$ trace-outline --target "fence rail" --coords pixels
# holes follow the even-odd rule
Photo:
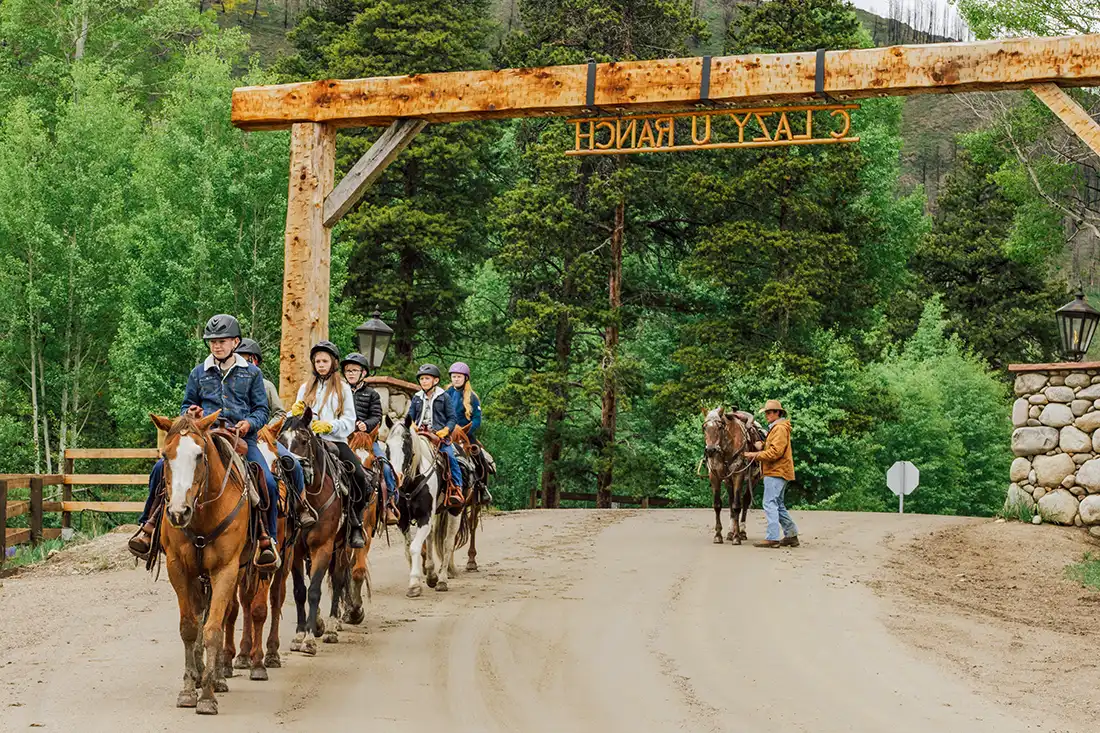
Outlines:
[[[63,530],[71,527],[71,514],[85,511],[107,513],[140,513],[144,507],[144,502],[116,501],[73,501],[73,486],[122,486],[145,485],[148,480],[147,474],[80,474],[75,471],[75,460],[130,459],[157,459],[160,453],[154,448],[73,448],[64,452],[64,473],[47,475],[27,474],[0,474],[0,527],[4,530],[0,535],[0,567],[6,558],[8,547],[25,543],[36,544],[42,540],[60,537]],[[29,528],[7,528],[7,519],[29,514]],[[61,513],[61,527],[43,527],[44,513]],[[60,486],[61,501],[45,501],[44,490],[48,486]],[[29,499],[8,501],[8,492],[13,489],[29,489]]]
[[[621,504],[640,505],[641,508],[664,507],[669,505],[670,501],[667,497],[651,496],[642,497],[621,495],[612,495],[611,499],[612,503]],[[566,501],[575,501],[596,502],[598,497],[596,493],[560,492],[559,499]],[[538,507],[538,502],[542,496],[541,489],[530,490],[528,506],[533,509]]]

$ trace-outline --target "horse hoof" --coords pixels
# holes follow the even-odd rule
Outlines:
[[[231,673],[231,669],[241,669],[241,670],[250,668],[250,659],[245,655],[240,653],[234,660],[231,668],[229,668]],[[229,673],[225,673],[227,677],[232,675]]]
[[[282,668],[280,655],[276,652],[271,652],[264,656],[264,666],[267,668]]]
[[[434,588],[438,592],[445,592],[449,590],[447,581],[439,580]]]
[[[421,596],[422,592],[421,588],[418,586],[408,588],[406,595],[409,598],[417,598]]]
[[[479,572],[476,562],[470,561],[466,567],[466,572]]]
[[[296,636],[292,641],[289,646],[290,651],[301,651],[301,647],[302,643],[300,639]]]
[[[221,676],[227,678],[231,678],[235,676],[234,667],[235,662],[231,664],[223,664],[221,667]]]
[[[434,575],[428,575],[426,579],[426,583],[429,588],[434,588],[439,581],[438,576],[433,574]]]
[[[264,667],[251,668],[250,675],[250,680],[257,681],[268,681],[269,677],[267,671]]]
[[[329,644],[333,644],[338,643],[339,639],[337,632],[328,632],[323,635],[322,639],[323,643]]]
[[[325,633],[326,629],[325,623],[323,619],[317,618],[315,624],[315,628],[313,633],[314,637],[320,637]]]
[[[742,545],[742,539],[739,537],[735,537],[732,541],[734,545]]]
[[[218,707],[216,699],[202,699],[197,702],[196,713],[200,715],[218,715]]]
[[[747,540],[748,539],[747,532],[742,530],[739,534],[739,539],[743,540]]]
[[[734,533],[735,532],[730,531],[726,536],[726,540],[731,542],[737,539],[737,538]]]
[[[302,645],[301,652],[307,655],[313,656],[317,654],[317,649],[315,640],[311,638],[304,640]]]
[[[225,693],[229,692],[229,687],[226,681],[222,679],[217,679],[214,683],[214,689],[216,693]]]
[[[716,535],[714,538],[713,543],[716,544],[723,544],[723,540],[721,536],[722,535]]]
[[[359,608],[350,608],[345,611],[343,620],[349,624],[354,625],[360,625],[365,619],[365,610],[361,607]]]
[[[181,691],[177,698],[177,707],[184,708],[192,708],[196,707],[198,700],[198,694],[193,690],[189,691]]]

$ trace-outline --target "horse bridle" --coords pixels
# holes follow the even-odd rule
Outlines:
[[[740,463],[748,445],[751,439],[748,430],[742,421],[735,416],[733,420],[737,425],[744,438],[741,448],[729,458],[730,469],[722,480],[728,479],[736,474],[745,473],[756,463],[755,458],[744,462],[744,466],[738,468],[738,463]],[[726,431],[726,420],[721,416],[715,419],[708,419],[704,421],[704,427],[717,424],[720,431],[720,449],[724,456],[727,452],[729,437]],[[708,463],[709,471],[709,457],[704,454],[704,461]]]

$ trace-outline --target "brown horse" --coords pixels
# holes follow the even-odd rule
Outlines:
[[[706,414],[703,426],[705,441],[705,455],[712,492],[715,515],[715,529],[714,544],[723,543],[721,518],[722,504],[721,486],[723,482],[727,483],[732,527],[725,539],[739,545],[748,537],[743,526],[746,522],[754,485],[759,474],[759,465],[745,460],[743,456],[758,436],[756,428],[738,416],[736,412],[715,408]]]
[[[280,427],[279,441],[291,452],[300,457],[304,468],[309,467],[313,473],[305,488],[306,501],[317,515],[317,522],[298,538],[293,549],[291,568],[297,617],[296,633],[289,649],[311,655],[316,655],[315,637],[322,637],[326,643],[337,643],[340,624],[337,612],[339,601],[343,596],[346,574],[334,571],[334,554],[344,550],[344,516],[343,503],[336,487],[336,479],[326,456],[327,450],[310,428],[314,416],[308,406],[302,416],[288,416]],[[323,580],[328,573],[332,584],[332,610],[327,622],[321,620],[319,613]],[[307,571],[309,575],[308,591],[305,579]]]
[[[167,557],[168,575],[177,596],[180,613],[180,632],[185,654],[183,686],[177,698],[178,707],[195,707],[198,714],[218,714],[216,692],[228,691],[218,659],[222,648],[228,609],[246,564],[250,564],[252,547],[249,535],[249,500],[246,478],[234,462],[227,445],[224,453],[209,430],[220,416],[220,410],[203,418],[150,416],[154,424],[166,433],[163,447],[166,505],[159,523],[160,540]],[[204,639],[199,644],[200,622]],[[196,694],[196,687],[201,687],[201,695]]]
[[[463,509],[463,515],[456,539],[456,550],[461,548],[469,541],[468,559],[466,572],[478,572],[476,541],[476,533],[480,523],[481,502],[478,493],[479,485],[487,481],[488,476],[477,457],[481,447],[470,439],[462,427],[457,427],[452,434],[452,439],[458,450],[471,458],[474,465],[474,473],[469,478]]]
[[[277,545],[284,549],[283,563],[274,574],[260,573],[251,563],[246,570],[238,591],[239,602],[230,602],[224,651],[222,660],[225,677],[233,677],[233,669],[250,669],[250,680],[268,680],[267,668],[282,667],[279,652],[279,626],[286,593],[286,583],[293,558],[293,548],[286,545],[287,532],[288,500],[286,483],[281,478],[276,443],[277,430],[282,425],[280,420],[276,425],[263,427],[258,434],[258,448],[279,482],[280,510],[277,522]],[[242,632],[239,654],[235,655],[233,632],[240,605],[247,609],[242,619]],[[270,604],[271,625],[264,655],[263,630],[268,618],[268,604]]]
[[[379,528],[382,509],[379,499],[380,491],[374,491],[362,515],[365,539],[364,548],[347,548],[347,552],[342,556],[338,556],[334,572],[350,572],[345,593],[342,620],[353,625],[361,624],[365,617],[363,590],[366,589],[368,601],[372,593],[370,581],[368,558],[373,536]],[[373,452],[374,442],[377,434],[377,430],[371,433],[356,431],[349,437],[348,445],[360,460],[369,478],[373,477],[377,487],[382,485],[380,470]]]

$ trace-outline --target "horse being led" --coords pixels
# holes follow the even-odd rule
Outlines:
[[[245,565],[250,564],[253,550],[249,535],[248,486],[240,463],[233,460],[231,447],[216,445],[210,430],[220,415],[219,411],[203,418],[150,416],[156,426],[167,433],[163,447],[166,505],[159,523],[160,540],[166,555],[169,578],[177,596],[180,613],[180,633],[185,653],[183,685],[177,697],[177,707],[195,707],[198,714],[218,714],[216,692],[228,692],[219,661],[229,607]],[[199,641],[200,623],[203,639]]]
[[[438,591],[448,591],[448,573],[453,573],[453,555],[460,522],[459,510],[441,510],[440,490],[444,480],[441,472],[447,469],[434,444],[422,434],[413,431],[407,421],[391,425],[386,444],[400,490],[398,528],[403,532],[406,542],[406,556],[410,566],[410,578],[407,597],[420,597],[422,579]],[[412,531],[412,523],[416,524],[415,535]]]
[[[744,460],[743,454],[759,436],[757,427],[751,423],[751,416],[744,420],[734,411],[725,412],[719,407],[707,412],[703,425],[705,441],[705,456],[712,491],[716,522],[714,544],[723,543],[721,517],[722,505],[721,486],[724,481],[728,486],[731,520],[732,525],[726,539],[738,545],[748,538],[744,526],[752,499],[752,491],[760,472],[758,464]]]
[[[298,456],[307,472],[305,492],[307,502],[317,514],[317,522],[296,541],[293,551],[292,575],[297,616],[296,634],[289,648],[311,655],[317,654],[314,637],[324,637],[325,643],[337,643],[340,623],[338,616],[339,604],[344,592],[344,574],[330,571],[335,552],[342,552],[344,544],[343,526],[344,522],[343,504],[336,487],[336,477],[322,440],[310,430],[313,414],[308,406],[302,416],[288,416],[282,425],[279,440],[290,452]],[[327,572],[332,584],[332,598],[330,614],[327,623],[320,619],[321,585]],[[305,577],[307,570],[310,577],[307,593]],[[305,612],[308,598],[308,618]]]
[[[250,669],[250,680],[268,680],[267,668],[282,667],[279,652],[279,626],[286,593],[286,582],[293,560],[293,543],[287,543],[289,500],[286,480],[282,480],[282,470],[277,453],[276,442],[277,431],[281,425],[281,421],[273,426],[266,426],[258,432],[258,448],[279,482],[280,510],[277,522],[277,546],[284,548],[283,563],[274,574],[259,573],[250,563],[238,587],[239,604],[231,602],[228,618],[223,659],[225,677],[233,677],[233,669]],[[239,606],[244,607],[239,655],[234,659],[233,633]],[[271,624],[264,655],[263,630],[268,618],[268,603],[270,607]]]

